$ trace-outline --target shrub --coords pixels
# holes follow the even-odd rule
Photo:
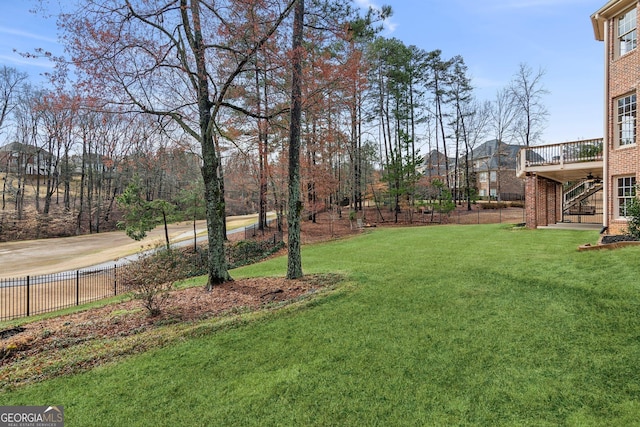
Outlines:
[[[508,203],[502,202],[494,202],[490,203],[484,203],[480,204],[481,208],[486,210],[491,209],[495,210],[500,209],[504,209],[509,207]]]
[[[627,225],[627,233],[635,238],[640,239],[640,202],[637,198],[633,198],[630,202],[627,208],[627,213],[629,217]]]
[[[230,243],[227,247],[227,258],[230,268],[234,268],[245,265],[257,262],[278,251],[284,246],[284,242],[280,240],[274,243],[273,240],[265,240],[261,241],[249,240],[244,240],[236,243]]]
[[[182,269],[178,268],[181,263],[180,251],[168,250],[158,250],[148,255],[144,255],[137,261],[124,267],[121,271],[120,281],[125,288],[133,294],[134,298],[140,299],[151,317],[159,315],[163,307],[166,305],[169,298],[169,291],[173,289],[173,283],[180,278]]]
[[[169,298],[169,291],[173,289],[173,283],[179,280],[207,274],[207,265],[208,249],[198,247],[195,252],[192,248],[174,249],[170,250],[158,249],[150,254],[144,255],[137,261],[124,267],[120,271],[120,280],[124,287],[136,298],[141,300],[151,316],[157,316],[166,304]],[[278,251],[284,246],[284,242],[275,238],[263,241],[245,240],[234,243],[228,243],[226,247],[229,269],[257,262]]]
[[[431,203],[430,205],[433,211],[448,214],[455,209],[455,204],[453,201],[452,193],[447,187],[446,189],[444,182],[443,182],[435,178],[432,182],[433,187],[437,189],[438,193],[437,201],[435,203]]]

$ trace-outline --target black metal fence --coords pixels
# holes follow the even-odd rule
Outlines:
[[[249,225],[245,227],[244,231],[246,240],[263,237],[273,233],[272,227],[276,221],[275,219],[267,219],[266,226],[261,229],[259,228],[258,224]]]
[[[485,208],[480,209],[475,206],[472,211],[462,210],[457,210],[447,213],[437,211],[426,210],[412,214],[405,212],[404,217],[404,221],[418,224],[422,223],[429,224],[449,224],[472,225],[500,223],[521,223],[526,222],[526,215],[524,207],[504,207],[502,203],[493,202],[493,205],[489,203],[485,203]],[[387,216],[387,220],[392,219]],[[381,220],[378,216],[377,221]]]
[[[99,300],[125,292],[118,280],[118,266],[114,266],[105,268],[80,270],[39,276],[28,276],[21,278],[0,279],[0,320],[6,320],[35,315],[66,308]]]
[[[122,273],[126,266],[114,264],[103,268],[84,269],[53,274],[15,278],[0,279],[0,321],[10,320],[59,310],[103,299],[125,293],[129,291],[122,283]],[[227,251],[228,264],[234,267],[256,261],[259,257],[248,251],[249,246],[255,246],[264,251],[279,244],[282,240],[282,233],[272,232],[261,237],[256,232],[256,238],[252,239],[257,245],[241,245]],[[206,264],[201,260],[195,261],[202,270],[203,275],[206,271]]]

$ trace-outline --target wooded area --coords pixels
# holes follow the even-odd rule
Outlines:
[[[277,211],[279,224],[295,230],[302,218],[312,222],[319,211],[333,210],[338,215],[361,216],[364,200],[371,200],[397,220],[399,214],[430,205],[442,208],[466,202],[470,209],[477,196],[477,179],[473,165],[473,150],[488,138],[529,146],[537,141],[547,116],[543,101],[542,71],[522,64],[511,82],[491,100],[476,100],[463,57],[444,58],[440,50],[428,51],[380,36],[381,23],[392,13],[389,7],[363,13],[346,0],[231,0],[213,2],[200,0],[83,0],[78,10],[65,10],[58,21],[69,58],[52,57],[56,67],[45,87],[34,86],[20,70],[4,66],[0,69],[0,174],[2,181],[0,240],[57,235],[93,233],[114,229],[125,217],[118,199],[134,181],[146,202],[162,200],[170,204],[172,219],[208,218],[210,287],[229,278],[220,249],[225,236],[224,216],[259,212],[259,227],[265,227],[267,211]],[[46,52],[31,52],[25,56],[47,56]],[[498,175],[502,155],[498,147]],[[290,276],[301,275],[299,267]]]

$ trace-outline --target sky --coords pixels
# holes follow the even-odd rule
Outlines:
[[[384,36],[397,38],[406,44],[428,51],[440,49],[444,59],[461,54],[468,68],[476,98],[483,101],[494,99],[497,91],[507,86],[523,62],[535,70],[544,69],[543,87],[549,92],[543,99],[549,113],[546,128],[542,136],[542,143],[554,143],[602,137],[604,124],[604,44],[595,40],[590,16],[605,4],[607,0],[386,0],[354,0],[361,6],[391,5],[394,14],[385,24]],[[36,4],[31,0],[0,0],[0,65],[7,65],[28,73],[33,81],[42,81],[41,74],[51,70],[51,65],[46,59],[27,59],[15,52],[33,52],[37,47],[61,55],[64,49],[57,42],[55,19],[28,12]],[[56,0],[50,0],[48,4],[53,7]]]

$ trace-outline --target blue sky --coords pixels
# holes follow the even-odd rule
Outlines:
[[[542,83],[550,93],[544,98],[549,114],[547,128],[543,135],[543,143],[554,143],[582,139],[603,137],[604,87],[604,44],[595,40],[591,23],[590,16],[605,4],[606,0],[400,0],[358,0],[359,4],[390,5],[395,12],[387,24],[385,36],[398,38],[408,45],[414,45],[427,51],[441,49],[445,58],[461,55],[468,67],[477,99],[493,100],[497,90],[506,86],[518,70],[520,63],[527,63],[535,70],[541,68],[547,72]]]
[[[605,4],[606,0],[389,0],[356,0],[362,5],[390,5],[395,12],[386,25],[385,36],[398,38],[408,45],[414,45],[425,50],[441,49],[445,58],[461,54],[468,66],[477,99],[492,100],[497,90],[505,87],[518,69],[520,63],[528,63],[534,70],[545,69],[544,86],[550,92],[544,100],[550,114],[543,138],[544,143],[603,137],[604,46],[594,38],[589,16]],[[29,12],[35,3],[22,0],[0,0],[0,64],[11,66],[27,72],[36,80],[39,74],[50,70],[50,65],[45,59],[24,59],[12,50],[31,52],[39,47],[61,55],[62,49],[56,42],[57,32],[54,18],[47,19]]]
[[[62,54],[63,49],[57,42],[57,33],[55,17],[46,18],[39,14],[29,13],[30,9],[35,8],[35,2],[19,0],[0,0],[0,65],[7,65],[28,73],[33,81],[41,81],[40,74],[51,70],[52,64],[44,58],[25,58],[13,51],[33,53],[36,48],[40,48],[58,55]]]

